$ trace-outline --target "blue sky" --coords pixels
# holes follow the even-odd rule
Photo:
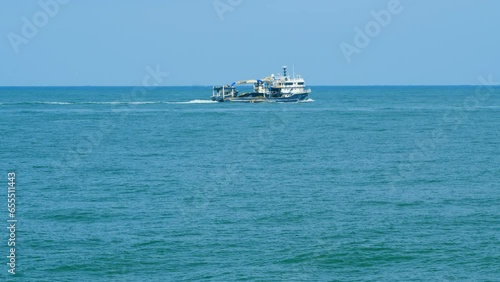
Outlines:
[[[491,74],[500,81],[500,37],[497,29],[500,25],[500,0],[417,0],[382,0],[151,0],[143,1],[121,0],[62,0],[20,1],[0,0],[0,85],[140,85],[147,66],[158,66],[162,71],[170,74],[161,85],[208,85],[232,82],[236,80],[262,77],[279,72],[282,65],[294,66],[310,85],[393,85],[478,84],[477,76]],[[44,10],[40,3],[48,3],[49,8]],[[36,27],[36,32],[27,28],[30,24]],[[357,51],[347,56],[346,50]],[[356,30],[365,33],[361,37]],[[365,36],[369,41],[358,39]]]

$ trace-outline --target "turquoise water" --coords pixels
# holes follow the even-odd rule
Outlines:
[[[241,280],[254,281],[419,281],[452,280],[497,281],[500,276],[499,204],[500,152],[500,88],[463,87],[313,87],[312,103],[233,104],[208,102],[210,87],[156,88],[141,92],[128,88],[0,88],[1,175],[7,188],[7,172],[15,171],[17,184],[17,275],[13,277],[7,274],[8,230],[4,229],[2,277],[30,281],[180,281],[202,280],[223,281]],[[7,208],[0,216],[7,220]],[[1,199],[8,205],[5,192]]]

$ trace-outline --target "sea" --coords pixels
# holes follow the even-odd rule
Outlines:
[[[0,278],[10,281],[500,281],[500,86],[313,86],[310,98],[302,103],[218,103],[210,101],[211,87],[0,87],[0,181],[4,190],[0,198],[2,230]],[[8,210],[8,173],[15,173],[15,211]],[[15,252],[15,274],[9,273],[12,247]],[[14,247],[8,245],[14,233],[9,228],[15,218]]]

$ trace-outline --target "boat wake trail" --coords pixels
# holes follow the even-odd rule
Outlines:
[[[32,104],[39,104],[54,105],[70,105],[74,103],[66,102],[35,102]],[[30,103],[26,103],[24,104],[28,104]]]
[[[299,103],[307,103],[314,102],[316,101],[310,98],[307,98],[307,99],[299,101]]]
[[[203,100],[195,99],[197,100],[193,100],[186,102],[169,102],[172,104],[209,104],[218,103],[220,102],[209,100]]]
[[[211,100],[192,100],[190,101],[143,101],[139,102],[123,101],[98,101],[73,102],[51,101],[42,101],[28,102],[0,103],[0,105],[149,105],[172,104],[206,104],[219,103]]]
[[[89,101],[87,102],[61,102],[41,101],[43,102],[38,101],[33,103],[33,104],[56,105],[137,105],[158,104],[162,104],[166,102],[154,101],[132,102],[118,101],[114,101],[106,102],[108,101],[96,102]],[[30,103],[22,103],[25,104],[32,104]]]

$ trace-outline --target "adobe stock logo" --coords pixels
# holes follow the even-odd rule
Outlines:
[[[49,23],[50,19],[55,17],[60,11],[61,5],[66,5],[72,0],[40,0],[38,3],[40,9],[32,15],[31,20],[26,17],[24,17],[21,19],[23,23],[20,34],[18,34],[10,31],[7,35],[11,46],[14,52],[17,54],[20,52],[20,47],[22,44],[27,45],[39,32],[39,30],[43,28]]]
[[[218,0],[214,0],[213,2],[213,6],[221,22],[222,21],[224,20],[224,15],[228,12],[232,12],[239,6],[243,3],[243,0],[223,0],[225,1]]]
[[[372,20],[366,23],[364,29],[362,29],[357,26],[354,28],[355,34],[353,41],[353,44],[346,43],[345,41],[340,44],[340,48],[347,62],[351,64],[353,55],[362,53],[362,50],[366,48],[371,44],[372,40],[380,35],[383,29],[390,25],[394,17],[402,12],[404,8],[399,0],[388,0],[387,9],[380,10],[379,12],[371,11]]]

